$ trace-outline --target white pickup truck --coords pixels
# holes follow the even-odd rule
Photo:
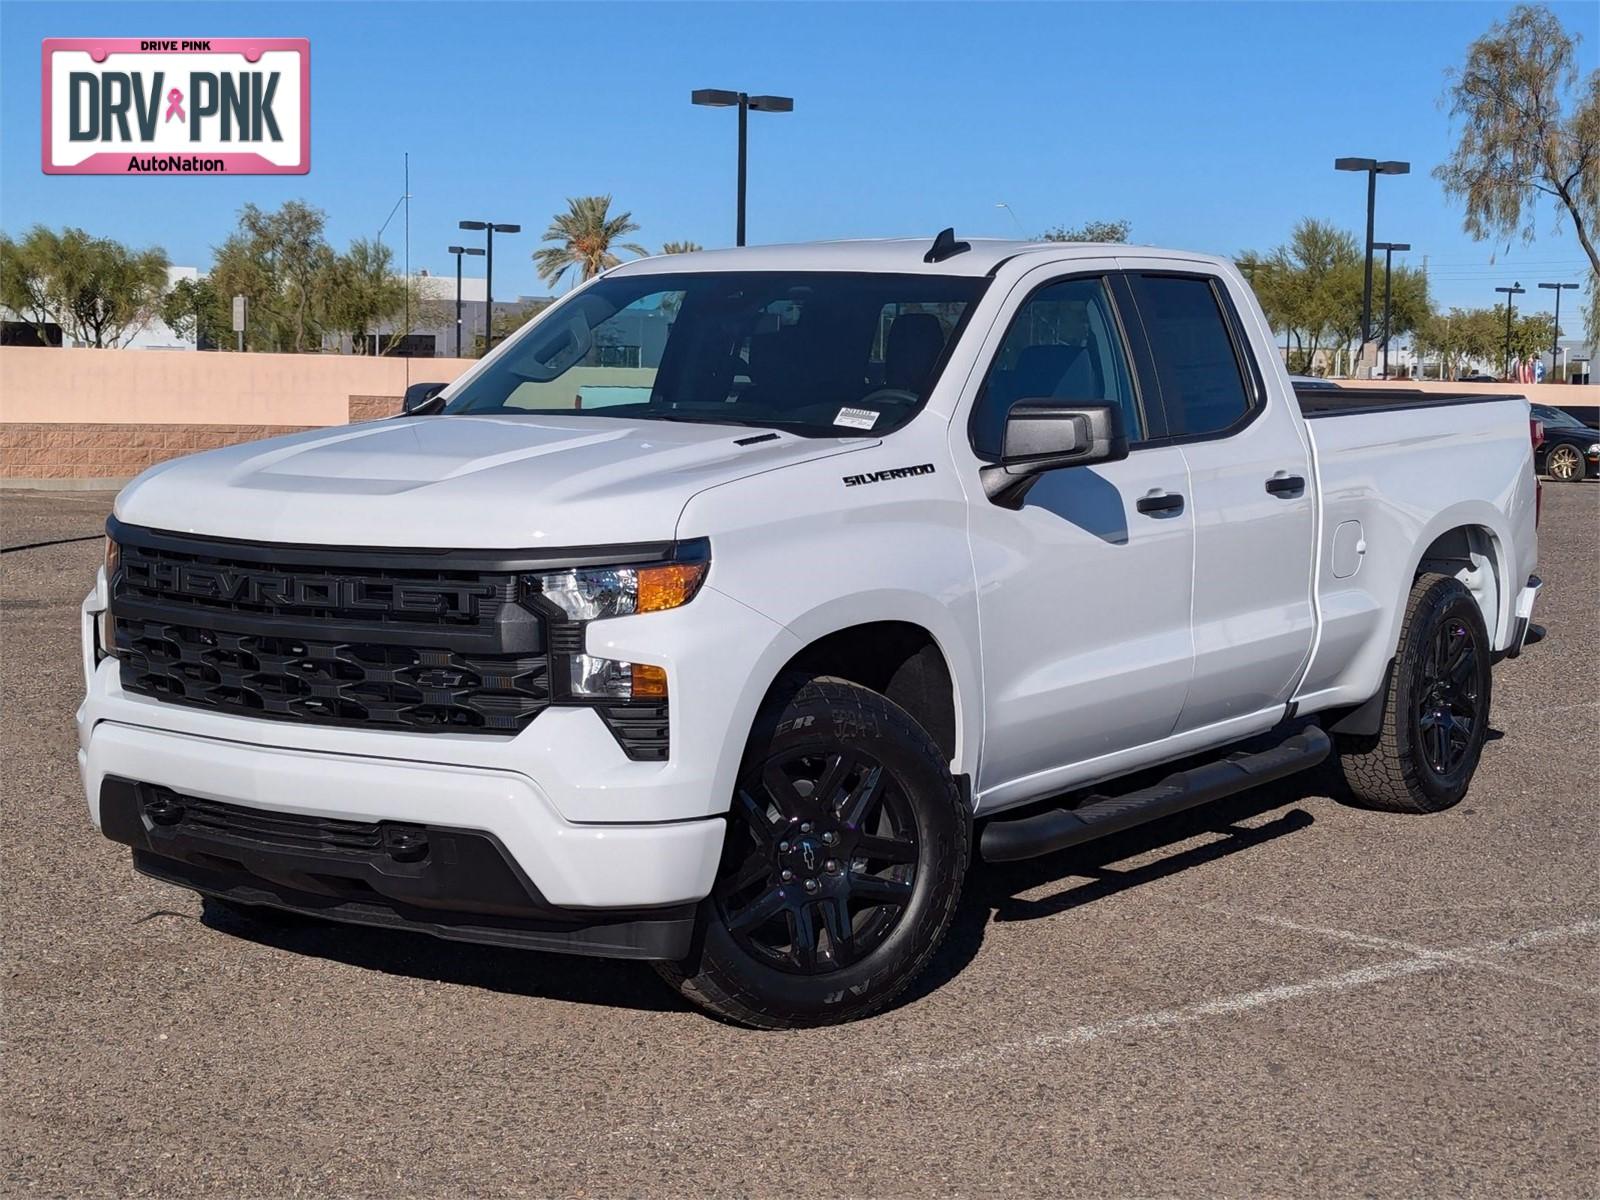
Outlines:
[[[939,238],[727,250],[630,262],[575,290],[451,385],[412,388],[403,417],[236,446],[156,466],[122,491],[109,524],[106,564],[82,610],[81,769],[92,819],[145,873],[266,919],[289,912],[501,945],[650,960],[695,1003],[752,1026],[787,1027],[847,1020],[883,1006],[922,971],[948,928],[974,850],[994,861],[1044,854],[1339,757],[1352,797],[1377,807],[1421,813],[1454,805],[1467,790],[1490,724],[1491,663],[1535,639],[1537,489],[1528,403],[1521,398],[1292,390],[1250,289],[1226,260],[1142,247],[961,241]]]

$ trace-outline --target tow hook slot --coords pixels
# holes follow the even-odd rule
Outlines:
[[[389,857],[397,862],[408,863],[421,861],[428,856],[429,846],[426,829],[416,826],[384,824],[382,834],[383,846]]]

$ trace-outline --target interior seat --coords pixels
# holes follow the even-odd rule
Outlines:
[[[928,379],[944,347],[945,337],[943,327],[937,317],[928,313],[903,313],[896,316],[890,326],[885,346],[884,387],[911,392],[921,397]]]

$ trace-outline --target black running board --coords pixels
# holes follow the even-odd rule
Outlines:
[[[1056,809],[1020,818],[991,820],[981,833],[980,846],[983,859],[993,862],[1015,861],[1041,856],[1171,815],[1313,767],[1327,757],[1331,749],[1330,737],[1319,727],[1307,726],[1289,735],[1268,750],[1242,752],[1171,775],[1151,787],[1119,796],[1093,796],[1076,809]]]

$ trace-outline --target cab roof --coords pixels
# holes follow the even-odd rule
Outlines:
[[[707,250],[630,261],[606,273],[611,276],[690,271],[843,271],[966,276],[987,276],[1010,258],[1035,255],[1042,261],[1079,258],[1136,257],[1180,258],[1221,267],[1223,261],[1208,255],[1115,243],[1036,242],[979,238],[964,239],[970,248],[929,263],[924,259],[935,243],[932,237],[840,240]]]

